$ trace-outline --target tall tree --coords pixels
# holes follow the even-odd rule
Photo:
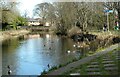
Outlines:
[[[104,6],[110,10],[111,10],[115,11],[113,13],[108,16],[113,18],[111,19],[114,21],[114,25],[113,23],[114,26],[116,21],[119,22],[120,25],[120,1],[116,1],[118,2],[108,2],[104,3]],[[117,17],[117,18],[114,17],[118,16]],[[114,14],[114,15],[113,16],[113,14]]]
[[[19,21],[20,17],[21,17],[19,12],[17,8],[18,3],[16,2],[8,2],[4,1],[1,3],[2,9],[2,29],[4,29],[8,28],[8,30],[11,26],[15,29],[17,29],[17,25],[20,20]]]
[[[35,12],[39,17],[43,18],[44,22],[46,20],[52,19],[56,24],[57,31],[63,33],[67,33],[69,29],[70,29],[76,25],[77,24],[80,28],[84,30],[88,28],[89,30],[92,29],[99,29],[103,27],[103,25],[106,21],[106,17],[103,10],[104,10],[104,6],[103,4],[105,3],[101,2],[53,2],[55,3],[50,4],[52,3],[46,3],[38,4],[35,8]]]
[[[35,6],[34,13],[35,15],[41,18],[42,18],[42,21],[44,25],[46,21],[48,14],[47,16],[50,4],[48,3],[40,3],[42,4],[38,4]]]

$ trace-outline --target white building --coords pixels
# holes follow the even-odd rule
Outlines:
[[[34,18],[29,18],[28,21],[28,26],[50,26],[50,24],[51,23],[47,22],[43,25],[43,24],[40,18],[32,19]]]
[[[40,21],[40,19],[36,19],[30,18],[28,20],[28,26],[37,26],[41,24]]]

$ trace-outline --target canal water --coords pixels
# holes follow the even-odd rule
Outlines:
[[[77,58],[81,55],[79,52],[75,52],[75,48],[72,46],[75,44],[72,39],[59,37],[54,35],[48,35],[50,34],[43,35],[38,34],[36,35],[27,35],[23,37],[25,38],[16,38],[7,40],[2,43],[2,71],[3,75],[7,75],[8,68],[7,67],[9,64],[10,66],[12,71],[12,75],[40,75],[43,70],[47,70],[49,69],[47,65],[49,64],[50,66],[50,68],[57,65],[62,64],[64,64],[70,61],[72,61],[72,59]],[[66,51],[70,50],[71,52],[69,53]]]

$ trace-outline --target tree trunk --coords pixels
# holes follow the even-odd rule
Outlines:
[[[120,25],[120,9],[116,10],[118,11],[118,17],[119,27]]]

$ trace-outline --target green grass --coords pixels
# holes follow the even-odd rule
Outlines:
[[[107,73],[104,69],[104,67],[102,63],[102,59],[104,55],[99,57],[95,60],[99,63],[99,65],[100,71],[102,75],[107,75]]]
[[[87,64],[85,65],[81,65],[80,68],[81,71],[80,72],[81,75],[85,75],[86,74],[86,70],[85,69],[87,68]]]
[[[102,57],[105,56],[106,56],[106,54],[104,55],[103,55],[89,62],[84,64],[77,68],[75,68],[75,69],[68,72],[63,73],[64,75],[65,73],[65,75],[70,73],[78,69],[79,69],[83,70],[80,72],[80,74],[85,75],[86,73],[85,68],[86,70],[87,65],[91,63],[92,61],[96,61],[99,62],[100,66],[99,64],[100,68],[101,72],[102,70],[102,74],[108,75],[108,74],[104,69],[102,62],[101,64],[102,60]],[[62,67],[67,65],[71,63],[79,60],[86,57],[87,56],[89,56],[95,54],[95,52],[94,54],[91,50],[89,53],[83,56],[80,56],[79,59],[76,59],[76,58],[70,61],[65,64],[61,64],[57,66],[53,66],[50,70],[47,71],[48,74],[51,70],[52,71]],[[113,50],[107,54],[110,55],[111,55],[111,58],[115,60],[115,56],[111,54],[114,52],[117,50],[119,50],[117,49],[115,49]],[[105,48],[99,48],[99,50],[98,48],[96,52],[98,52],[104,49]],[[117,61],[116,59],[116,64],[119,65]],[[120,50],[120,47],[119,49]]]
[[[107,56],[114,61],[116,61],[114,63],[118,66],[120,66],[120,61],[116,60],[115,58],[115,54],[113,54],[114,51],[115,53],[118,49],[115,49],[106,54],[96,58],[97,59],[94,59],[89,62],[79,66],[79,67],[76,68],[68,72],[64,73],[65,74],[69,74],[76,71],[80,69],[81,70],[80,73],[82,75],[87,75],[87,73],[85,69],[86,69],[88,65],[92,62],[98,62],[101,74],[102,75],[112,75],[112,73],[110,73],[104,69],[104,66],[102,62],[104,61],[102,60],[104,56]],[[119,50],[120,50],[120,49],[119,49]]]

